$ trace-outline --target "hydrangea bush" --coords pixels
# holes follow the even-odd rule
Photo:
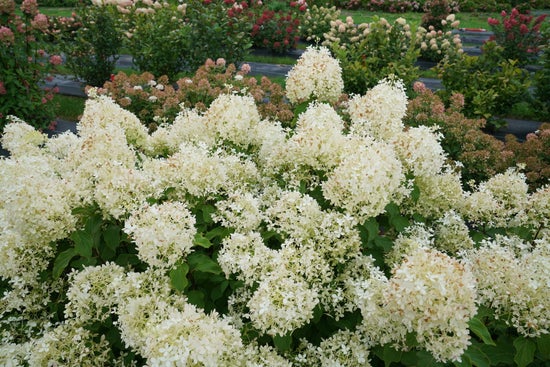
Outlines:
[[[294,114],[287,102],[283,88],[266,77],[258,79],[248,75],[251,70],[250,64],[242,64],[238,70],[235,64],[228,64],[225,59],[220,58],[215,61],[208,59],[192,76],[180,78],[172,85],[166,76],[156,77],[150,73],[127,75],[120,71],[112,80],[105,83],[98,93],[108,95],[118,104],[127,110],[133,112],[150,131],[154,131],[160,124],[168,124],[172,122],[180,110],[180,105],[201,111],[205,111],[220,94],[229,93],[248,94],[252,95],[262,118],[274,117],[286,126],[294,119]]]
[[[542,365],[548,361],[550,290],[548,283],[550,251],[550,187],[529,192],[523,175],[514,168],[488,179],[471,190],[463,190],[453,161],[447,159],[436,130],[425,126],[405,128],[403,121],[408,100],[401,80],[386,78],[365,94],[351,97],[345,115],[314,96],[326,96],[325,85],[309,82],[320,78],[318,69],[305,68],[289,84],[313,86],[309,104],[292,129],[283,128],[276,118],[262,118],[251,95],[221,94],[204,112],[183,108],[174,121],[150,134],[136,116],[92,89],[76,135],[68,132],[49,139],[20,120],[7,126],[2,142],[12,156],[0,159],[0,338],[0,365],[54,365],[87,366],[123,365],[176,366],[381,366],[396,362],[406,366],[465,366],[509,363]],[[318,58],[321,50],[310,49],[302,56],[306,65]],[[339,68],[325,68],[334,81],[341,77]]]
[[[47,41],[52,33],[52,25],[49,18],[40,12],[36,0],[24,0],[17,5],[14,0],[0,0],[0,133],[8,121],[9,115],[17,114],[37,128],[45,129],[54,125],[54,107],[51,102],[58,88],[42,88],[41,84],[45,78],[51,80],[52,74],[62,62],[62,57],[58,55]]]

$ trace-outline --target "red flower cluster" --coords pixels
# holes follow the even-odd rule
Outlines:
[[[488,18],[488,22],[494,34],[490,40],[494,41],[505,49],[505,57],[511,59],[516,59],[522,64],[527,63],[532,57],[538,53],[543,41],[540,32],[540,28],[546,16],[547,15],[541,15],[535,18],[528,11],[523,14],[515,8],[509,14],[505,11],[500,12],[502,19]]]

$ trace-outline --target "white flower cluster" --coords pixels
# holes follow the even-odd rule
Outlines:
[[[412,250],[392,270],[392,277],[386,280],[384,275],[375,269],[363,280],[350,281],[350,287],[356,295],[356,301],[364,318],[361,327],[370,339],[386,343],[394,343],[398,347],[403,344],[408,333],[414,332],[418,343],[440,361],[459,360],[470,343],[469,338],[468,321],[477,313],[476,298],[477,300],[475,278],[470,270],[458,261],[424,244],[418,244],[417,248]]]
[[[482,223],[486,223],[493,226],[500,226],[517,225],[523,222],[524,211],[527,207],[529,202],[528,187],[523,174],[514,169],[510,169],[504,173],[495,175],[487,181],[480,184],[476,191],[467,196],[463,205],[463,211],[466,218],[473,222]]]
[[[196,232],[195,225],[195,218],[184,203],[179,202],[165,202],[161,204],[141,207],[138,211],[132,213],[125,223],[125,232],[131,235],[136,245],[139,258],[146,263],[151,266],[170,269],[175,265],[177,261],[189,254],[192,250],[193,243]]]
[[[508,324],[516,328],[518,332],[526,336],[535,337],[550,333],[550,318],[548,312],[550,308],[550,287],[548,276],[550,269],[550,243],[547,236],[535,242],[535,248],[531,250],[531,245],[518,238],[497,237],[494,241],[485,241],[480,248],[466,252],[464,256],[470,264],[478,283],[480,303],[496,310],[496,316],[502,319]]]
[[[390,144],[383,141],[364,138],[356,138],[348,140],[347,151],[339,165],[329,174],[327,179],[322,185],[324,197],[329,200],[335,205],[355,214],[360,219],[365,219],[376,216],[384,212],[386,205],[397,198],[405,178],[402,163],[398,158],[394,148]]]
[[[390,140],[403,131],[404,127],[402,120],[405,115],[408,101],[402,81],[391,78],[386,78],[381,81],[364,95],[356,95],[351,98],[348,103],[348,111],[352,123],[351,129],[354,134],[362,136],[372,136],[379,139]]]
[[[337,59],[333,58],[330,53],[329,49],[323,46],[317,48],[310,46],[300,57],[295,65],[289,72],[286,79],[286,95],[291,103],[299,103],[314,99],[320,102],[336,102],[342,94],[344,86],[343,80],[341,74],[341,68]]]

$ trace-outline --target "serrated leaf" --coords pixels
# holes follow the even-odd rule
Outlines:
[[[283,336],[276,335],[273,337],[273,341],[276,347],[279,351],[284,352],[290,350],[292,343],[292,338],[291,334],[287,334]]]
[[[496,346],[496,344],[493,340],[491,336],[489,331],[485,325],[479,318],[475,317],[473,317],[468,323],[470,330],[482,340],[485,344],[489,345]]]
[[[60,253],[59,253],[54,262],[52,273],[53,278],[56,279],[60,277],[60,276],[68,265],[73,257],[77,255],[75,248],[70,248]]]
[[[116,225],[112,224],[107,227],[103,232],[103,238],[105,243],[108,248],[112,250],[116,250],[118,247],[121,241],[120,231],[120,227]]]
[[[379,225],[375,218],[370,218],[369,220],[365,222],[362,226],[366,229],[367,235],[367,242],[371,242],[372,241],[378,236],[379,232]]]
[[[222,238],[225,237],[229,232],[230,234],[230,230],[224,227],[219,226],[211,230],[203,236],[209,240],[212,240],[213,238],[218,237]]]
[[[188,263],[191,270],[214,274],[221,274],[222,270],[216,262],[206,255],[201,253],[196,252],[188,255]]]
[[[169,273],[170,280],[173,288],[179,291],[184,291],[188,285],[188,281],[187,276],[189,270],[189,266],[184,263],[179,265],[173,269]]]
[[[519,337],[514,340],[513,344],[516,350],[516,355],[515,353],[514,360],[518,367],[524,367],[528,365],[533,362],[536,349],[536,344],[532,341],[523,337]]]
[[[420,197],[421,192],[418,186],[419,185],[414,184],[413,186],[413,190],[411,191],[410,196],[414,203],[417,203]]]
[[[382,249],[383,249],[383,251],[387,253],[388,252],[392,249],[393,245],[393,244],[392,240],[387,237],[379,236],[375,238],[374,242],[376,246]]]
[[[94,214],[89,217],[86,222],[85,227],[85,231],[91,234],[99,232],[103,221],[102,220],[101,216],[97,214]]]
[[[123,253],[118,255],[115,261],[116,264],[121,266],[124,267],[130,265],[136,265],[140,263],[140,259],[135,254]]]
[[[400,362],[402,357],[402,351],[399,351],[394,348],[390,345],[385,345],[383,349],[382,356],[383,362],[384,360],[385,367],[389,367],[390,366],[392,362]]]
[[[417,366],[428,367],[442,367],[445,365],[442,363],[437,362],[434,358],[429,352],[422,350],[421,350],[416,353],[417,357]]]
[[[209,239],[205,237],[200,233],[196,233],[193,243],[198,246],[205,248],[209,248],[213,245],[212,244]]]
[[[88,233],[84,231],[76,231],[71,234],[69,238],[74,242],[76,251],[80,256],[88,258],[92,256],[93,240],[92,236]]]
[[[491,366],[491,362],[488,356],[479,348],[473,345],[471,345],[465,352],[463,357],[466,356],[470,361],[472,366],[481,367],[489,367]]]
[[[213,222],[212,215],[216,210],[216,209],[214,206],[210,205],[204,205],[201,207],[202,211],[202,218],[204,222],[204,223],[208,224]]]

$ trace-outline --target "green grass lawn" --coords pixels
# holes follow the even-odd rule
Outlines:
[[[56,114],[57,118],[64,120],[71,121],[78,121],[84,110],[85,99],[83,98],[58,94],[54,96],[53,102],[56,108]]]

